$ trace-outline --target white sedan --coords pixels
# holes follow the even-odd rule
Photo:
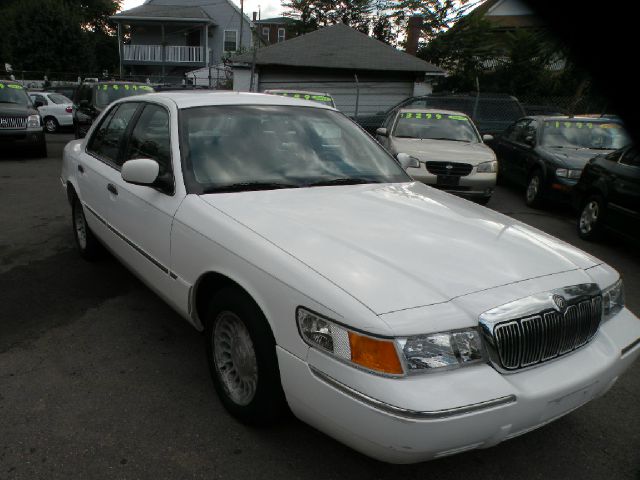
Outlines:
[[[461,112],[420,108],[402,108],[390,114],[381,128],[376,129],[377,140],[394,155],[403,154],[415,158],[418,162],[407,170],[414,179],[443,190],[485,204],[489,201],[495,187],[498,165],[495,153],[482,141],[492,139],[488,134],[481,138],[475,125],[467,115]]]
[[[410,179],[400,164],[353,122],[330,107],[279,96],[235,93],[200,94],[171,92],[124,99],[107,107],[83,140],[72,141],[65,147],[61,180],[70,201],[77,248],[88,260],[96,257],[104,245],[198,330],[204,331],[213,383],[227,411],[245,423],[272,423],[288,406],[296,416],[357,450],[386,462],[409,463],[491,446],[546,424],[606,392],[640,354],[640,320],[625,307],[621,278],[615,270],[594,257],[510,218]]]
[[[36,107],[42,118],[44,127],[47,133],[54,133],[62,127],[71,127],[73,124],[73,101],[64,96],[55,92],[29,92],[29,96]]]

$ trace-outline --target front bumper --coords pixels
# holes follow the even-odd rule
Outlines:
[[[35,146],[45,141],[44,132],[42,129],[34,130],[30,130],[24,129],[20,130],[8,129],[0,129],[0,144],[6,145],[7,144],[14,144],[24,146]]]
[[[407,171],[413,179],[453,194],[469,198],[487,198],[491,196],[496,186],[496,173],[477,173],[475,167],[469,175],[459,177],[458,185],[454,186],[444,186],[438,185],[438,177],[427,171],[425,164],[421,162],[419,168],[409,168]]]
[[[607,391],[640,354],[640,320],[626,309],[602,325],[599,332],[588,345],[564,357],[529,370],[503,376],[488,365],[476,365],[452,371],[396,379],[377,376],[349,367],[311,348],[305,362],[278,347],[282,382],[289,405],[296,416],[322,431],[357,450],[374,458],[393,463],[414,463],[478,448],[487,448],[542,426],[566,414]]]

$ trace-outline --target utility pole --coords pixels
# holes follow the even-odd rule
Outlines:
[[[239,38],[238,46],[239,44],[239,50],[242,51],[242,42],[243,34],[244,14],[244,0],[240,0],[240,5],[241,15],[240,19]]]

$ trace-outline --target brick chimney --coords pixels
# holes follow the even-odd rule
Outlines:
[[[255,12],[252,12],[253,16],[253,22],[256,22],[257,18],[257,12],[253,11]]]
[[[423,16],[411,16],[408,21],[407,33],[406,48],[406,53],[410,54],[415,56],[417,52],[419,40],[421,36],[422,29],[423,23]]]

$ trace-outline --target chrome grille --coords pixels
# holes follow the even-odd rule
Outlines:
[[[431,161],[426,162],[426,167],[429,173],[436,175],[446,175],[465,176],[470,174],[473,168],[472,164],[460,163],[449,162]]]
[[[0,116],[0,129],[25,129],[26,127],[27,118],[23,116],[19,117],[15,116]]]
[[[588,299],[580,301],[567,307],[564,313],[554,310],[544,312],[516,320],[509,321],[497,324],[492,332],[501,367],[508,370],[513,370],[526,367],[547,361],[572,351],[588,343],[598,330],[602,313],[602,297],[598,295]]]

